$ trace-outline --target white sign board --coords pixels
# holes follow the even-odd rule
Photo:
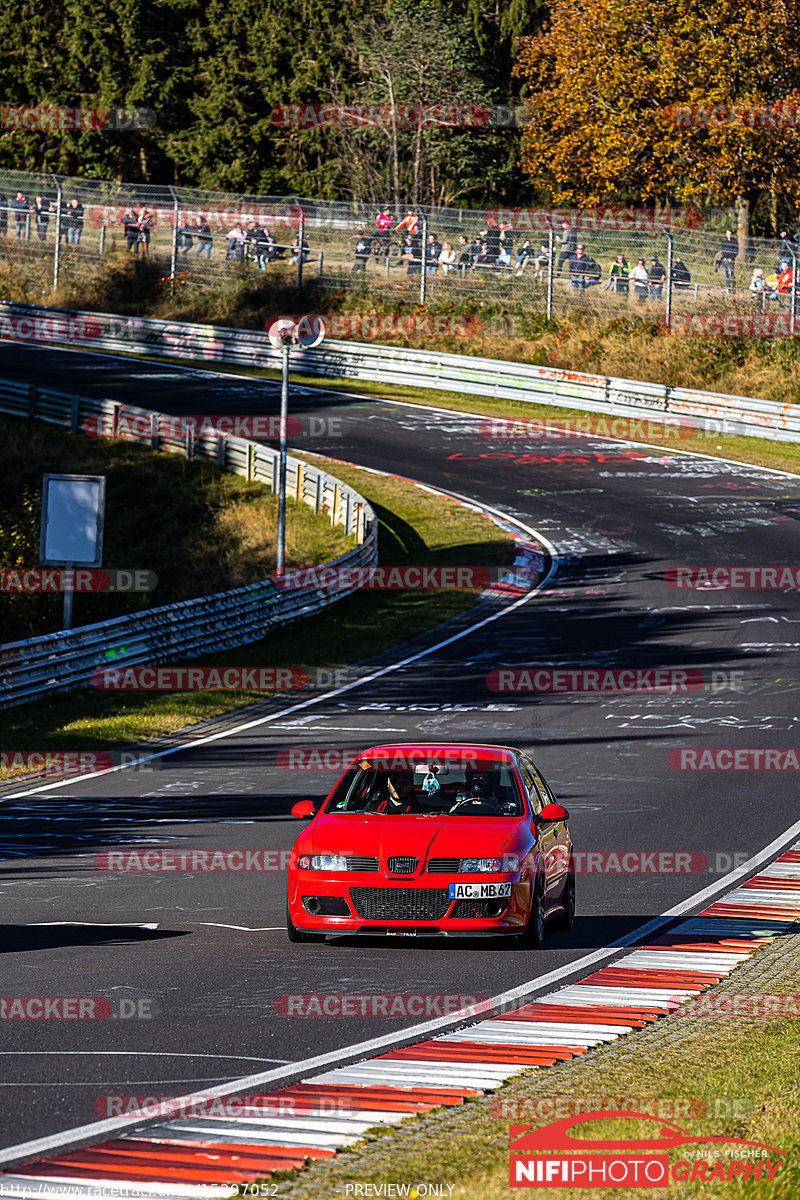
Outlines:
[[[102,476],[44,474],[43,479],[42,515],[39,562],[43,565],[62,566],[67,564],[99,568],[102,564],[106,478]]]

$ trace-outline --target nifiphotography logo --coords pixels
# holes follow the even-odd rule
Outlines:
[[[783,1163],[784,1151],[770,1145],[724,1136],[695,1136],[671,1122],[644,1114],[620,1110],[602,1110],[594,1112],[568,1116],[545,1126],[510,1125],[510,1185],[514,1187],[589,1188],[667,1188],[670,1182],[712,1183],[739,1180],[746,1183],[771,1182]],[[572,1128],[593,1121],[615,1120],[651,1122],[655,1127],[651,1138],[608,1140],[571,1135]],[[676,1151],[676,1161],[670,1161],[669,1151]]]

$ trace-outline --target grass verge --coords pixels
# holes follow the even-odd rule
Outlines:
[[[476,601],[474,590],[362,592],[338,602],[323,612],[278,629],[262,640],[226,653],[192,660],[192,665],[239,666],[250,668],[288,666],[329,672],[374,656],[459,614]],[[265,691],[188,692],[167,694],[102,692],[88,689],[10,709],[3,713],[5,747],[40,750],[91,751],[120,749],[149,738],[165,735],[265,697]],[[356,487],[373,505],[379,520],[379,552],[382,565],[506,565],[513,560],[513,539],[490,520],[458,503],[435,496],[399,479],[378,476],[333,462],[326,465],[333,474]]]

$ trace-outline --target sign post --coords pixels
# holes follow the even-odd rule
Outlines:
[[[76,566],[97,567],[102,566],[106,480],[106,476],[43,474],[42,512],[39,565],[58,566],[69,572]],[[72,628],[73,588],[68,574],[64,586],[63,630]]]
[[[279,318],[268,325],[268,335],[273,347],[281,350],[282,370],[281,401],[279,435],[278,521],[276,543],[276,573],[282,574],[285,567],[287,441],[288,403],[289,352],[292,347],[313,348],[321,343],[325,335],[325,324],[318,316],[303,316],[298,322],[288,318]]]

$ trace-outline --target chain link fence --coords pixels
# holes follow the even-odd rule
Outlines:
[[[797,305],[795,238],[739,238],[731,211],[664,208],[569,210],[420,208],[413,210],[293,197],[237,195],[178,188],[0,171],[0,263],[12,267],[11,286],[42,296],[113,259],[148,259],[162,271],[165,291],[191,286],[216,288],[227,275],[260,273],[298,295],[298,308],[358,289],[365,302],[384,308],[412,304],[463,310],[491,306],[495,312],[554,317],[592,313],[603,320],[646,315],[659,319],[675,333],[795,333]]]

